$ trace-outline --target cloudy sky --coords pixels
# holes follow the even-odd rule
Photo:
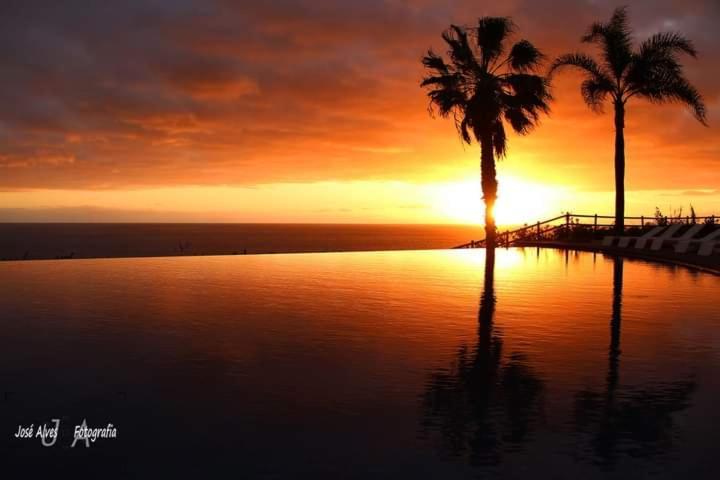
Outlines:
[[[420,59],[429,46],[442,51],[441,31],[451,23],[472,24],[482,15],[510,15],[519,27],[518,37],[528,37],[550,57],[572,50],[593,51],[578,40],[592,21],[608,19],[618,2],[598,0],[570,1],[509,0],[504,2],[428,0],[276,0],[262,1],[184,0],[65,1],[4,0],[0,12],[0,220],[382,222],[452,222],[479,219],[478,146],[462,146],[450,122],[428,116]],[[680,30],[694,41],[701,56],[685,61],[687,75],[703,94],[709,110],[708,127],[701,126],[681,105],[658,106],[631,100],[626,121],[628,214],[651,213],[656,205],[666,210],[693,205],[701,213],[720,213],[720,3],[716,0],[626,0],[637,39],[665,30]],[[500,165],[502,220],[518,221],[562,211],[612,212],[612,115],[595,115],[581,103],[578,75],[566,74],[555,80],[553,112],[530,137],[511,136],[509,155]]]

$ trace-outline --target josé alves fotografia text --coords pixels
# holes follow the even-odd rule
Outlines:
[[[59,437],[60,423],[60,419],[52,419],[50,427],[46,422],[36,427],[32,424],[28,426],[19,425],[14,437],[18,439],[40,439],[43,446],[49,447],[55,445]],[[117,437],[117,430],[111,422],[105,426],[98,428],[92,428],[88,427],[86,419],[79,425],[75,425],[73,432],[73,439],[71,447],[75,447],[78,442],[88,447],[99,439],[113,439]]]

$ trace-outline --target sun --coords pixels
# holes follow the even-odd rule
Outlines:
[[[514,226],[533,222],[559,214],[560,204],[559,200],[561,193],[557,188],[525,180],[512,176],[500,176],[498,180],[499,184],[498,199],[495,208],[496,225],[501,226]],[[473,178],[445,184],[438,187],[435,193],[435,204],[440,214],[452,221],[459,223],[484,224],[484,205],[482,198],[480,182],[478,178]]]

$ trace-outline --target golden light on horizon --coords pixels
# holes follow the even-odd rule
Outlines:
[[[516,225],[533,222],[551,216],[559,214],[561,207],[561,199],[566,191],[548,185],[537,183],[509,175],[499,175],[499,184],[498,199],[495,208],[495,215],[497,226]],[[435,200],[437,207],[443,216],[454,222],[474,224],[483,224],[485,208],[482,198],[482,193],[479,178],[472,178],[439,186]]]

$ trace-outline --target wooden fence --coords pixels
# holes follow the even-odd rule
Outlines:
[[[613,216],[595,214],[591,215],[566,213],[562,215],[513,230],[497,231],[497,246],[506,247],[528,241],[540,241],[554,238],[563,233],[567,234],[572,231],[581,231],[593,235],[600,232],[606,233],[615,226]],[[716,223],[720,221],[720,217],[713,215],[709,216],[659,217],[651,216],[625,217],[625,228],[631,231],[661,224],[682,223],[686,224],[697,223]],[[466,248],[481,248],[486,246],[486,239],[475,240],[453,247],[457,249]]]

